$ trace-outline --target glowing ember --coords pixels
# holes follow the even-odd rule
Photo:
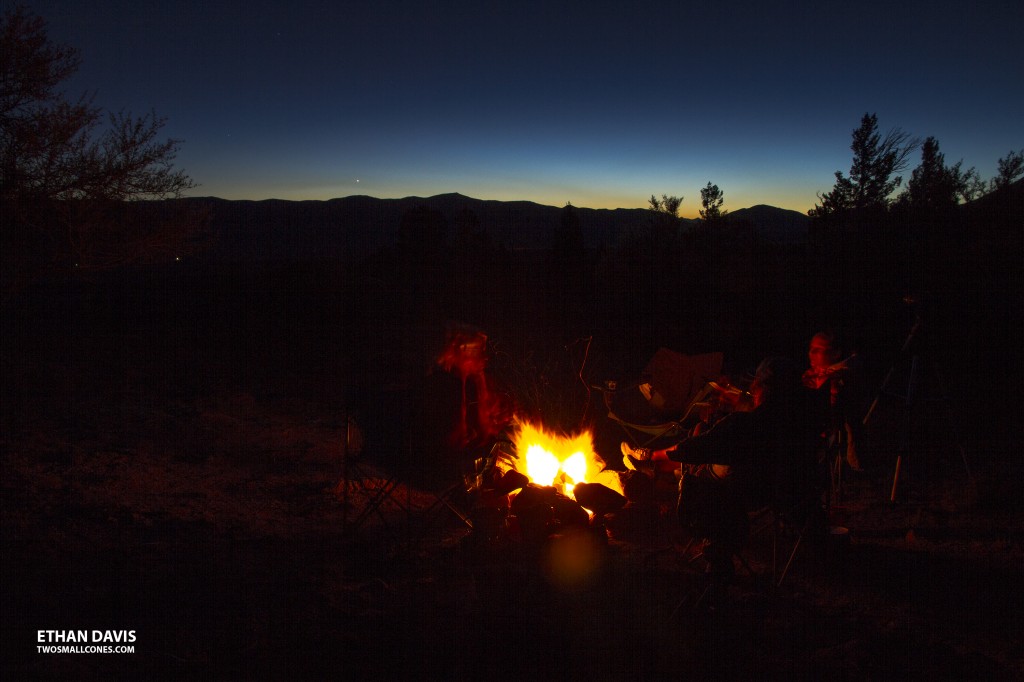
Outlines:
[[[533,483],[544,486],[554,486],[568,497],[573,497],[573,490],[576,484],[585,482],[602,484],[622,494],[622,487],[616,472],[604,470],[605,463],[594,449],[592,434],[588,431],[576,435],[566,436],[548,432],[539,426],[521,422],[512,440],[520,456],[515,468],[528,476]]]

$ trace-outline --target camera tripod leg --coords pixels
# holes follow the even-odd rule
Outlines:
[[[896,499],[898,482],[899,482],[901,463],[901,455],[897,455],[894,476],[890,496],[890,503],[895,503]]]

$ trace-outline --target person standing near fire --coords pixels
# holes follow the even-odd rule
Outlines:
[[[819,393],[829,407],[829,418],[825,434],[829,440],[845,441],[845,460],[850,469],[857,472],[862,472],[861,454],[865,444],[863,418],[864,410],[863,390],[853,366],[855,354],[841,360],[841,350],[833,333],[829,331],[820,331],[811,338],[808,350],[809,367],[804,373],[802,379],[805,386]]]

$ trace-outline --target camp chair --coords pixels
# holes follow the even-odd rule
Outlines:
[[[354,533],[375,519],[374,530],[384,530],[395,539],[408,540],[416,520],[441,508],[456,508],[451,499],[458,490],[451,477],[428,476],[434,461],[420,452],[409,426],[409,396],[390,395],[386,413],[391,420],[373,424],[376,437],[375,455],[370,462],[363,451],[361,434],[350,418],[345,437],[342,477],[335,490],[343,505],[343,533]]]
[[[474,526],[471,511],[474,495],[479,489],[483,481],[493,469],[500,443],[495,443],[486,454],[482,452],[469,463],[470,456],[466,457],[467,461],[465,469],[453,482],[434,493],[434,500],[421,511],[426,526],[435,520],[438,512],[447,511],[469,530],[473,530]]]
[[[747,575],[756,580],[762,573],[754,569],[748,556],[754,542],[760,538],[767,538],[770,544],[770,576],[769,591],[773,592],[782,586],[812,524],[812,518],[808,515],[791,534],[785,524],[786,515],[768,505],[759,509],[748,512],[747,516],[750,523],[749,538],[744,548],[733,554],[733,561],[741,566]],[[673,621],[683,609],[699,610],[711,594],[711,581],[707,580],[685,591],[668,618]],[[694,537],[678,552],[686,565],[691,566],[702,561],[706,564],[707,560],[703,555],[701,543]]]
[[[791,528],[787,524],[790,515],[768,506],[747,514],[751,521],[751,539],[767,534],[771,545],[771,573],[773,590],[781,587],[814,521],[811,502],[801,505],[800,513],[804,517]],[[780,562],[783,557],[783,544],[792,543],[785,555],[785,563],[780,566]],[[746,565],[749,572],[749,565],[744,557],[740,555],[739,560]]]
[[[654,424],[646,424],[628,421],[618,416],[609,404],[607,417],[621,426],[634,446],[651,447],[659,442],[674,439],[678,441],[690,433],[695,425],[700,421],[705,410],[713,409],[715,394],[722,389],[716,382],[709,381],[691,400],[679,418]]]
[[[829,509],[839,508],[843,492],[843,471],[846,461],[847,437],[844,428],[840,425],[831,428],[822,439],[823,457],[823,464],[828,467],[828,478],[827,501]]]
[[[392,535],[410,538],[410,534],[423,532],[439,520],[440,512],[449,512],[470,530],[474,527],[464,499],[468,484],[466,478],[453,476],[424,478],[418,469],[392,465],[388,471],[382,471],[355,459],[346,468],[346,474],[339,486],[346,486],[344,503],[347,510],[350,500],[361,497],[362,505],[357,516],[350,521],[344,515],[345,532],[354,532],[366,524],[371,517],[376,516],[381,526]],[[398,510],[400,514],[385,514],[389,510]],[[409,457],[417,456],[410,451]]]
[[[668,444],[673,440],[677,441],[687,435],[701,418],[705,410],[712,407],[717,393],[722,387],[714,381],[720,376],[723,362],[722,352],[688,356],[661,347],[643,370],[641,381],[619,390],[615,382],[605,382],[604,387],[598,387],[603,393],[608,419],[622,427],[629,442],[635,447],[656,448],[660,444]],[[645,411],[650,416],[672,416],[668,419],[650,420],[624,417],[622,412],[616,407],[616,398],[636,388],[644,399]]]
[[[408,461],[420,464],[401,470],[414,494],[408,498],[407,511],[412,522],[411,529],[414,533],[421,534],[436,528],[445,522],[455,521],[459,527],[469,530],[474,530],[473,510],[483,483],[492,473],[501,454],[504,441],[499,440],[468,446],[457,452],[451,453],[444,466],[439,466],[429,458],[414,458],[415,453],[410,449]]]
[[[361,527],[372,514],[376,514],[385,527],[391,527],[391,521],[384,515],[383,510],[385,503],[390,502],[398,506],[404,511],[408,511],[408,506],[395,495],[399,482],[396,476],[389,475],[379,478],[368,477],[362,472],[357,478],[348,480],[346,484],[355,487],[366,495],[366,500],[359,514],[350,524],[346,524],[345,531],[352,531]]]
[[[821,464],[817,457],[816,437],[808,435],[806,440],[799,438],[786,444],[788,454],[776,462],[775,476],[770,485],[759,493],[759,499],[767,502],[765,506],[749,515],[751,522],[750,546],[760,537],[767,536],[770,540],[771,552],[772,584],[775,589],[782,586],[801,548],[806,546],[806,539],[826,527],[832,495],[828,481],[823,480]]]
[[[373,466],[362,457],[363,444],[361,432],[351,415],[345,415],[346,427],[342,450],[342,476],[335,489],[335,494],[341,498],[343,512],[342,517],[342,532],[346,534],[354,532],[363,526],[371,516],[376,515],[384,527],[391,527],[391,522],[384,512],[385,505],[390,503],[407,512],[408,504],[396,496],[400,479],[395,474],[383,471]],[[353,518],[349,519],[349,510],[360,504],[358,514]]]
[[[708,599],[712,592],[713,580],[710,572],[711,564],[705,553],[706,541],[693,535],[684,547],[678,550],[682,565],[691,570],[695,566],[702,567],[700,571],[700,580],[694,583],[691,576],[687,576],[688,589],[686,589],[668,618],[673,621],[683,609],[698,610]],[[750,578],[757,578],[759,574],[751,565],[744,553],[747,546],[732,553],[732,561],[734,565],[738,562]],[[761,533],[771,525],[766,523],[754,528],[752,519],[750,535],[753,536]],[[763,511],[759,511],[750,518],[759,518]],[[774,585],[774,562],[773,564],[773,587]]]

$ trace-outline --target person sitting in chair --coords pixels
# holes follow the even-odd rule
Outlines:
[[[691,404],[691,408],[685,417],[686,437],[690,437],[700,434],[727,414],[750,410],[754,407],[753,398],[749,391],[733,386],[730,379],[724,375],[716,381],[709,381]],[[628,470],[639,471],[649,474],[660,472],[677,472],[678,466],[668,454],[678,446],[678,437],[669,443],[662,442],[661,447],[635,447],[625,440],[620,443],[620,449],[623,456],[623,463]]]
[[[683,465],[677,507],[678,518],[695,536],[704,540],[704,555],[708,562],[713,588],[722,589],[733,577],[733,556],[744,547],[749,531],[748,512],[770,505],[781,512],[809,514],[820,499],[816,486],[816,448],[821,419],[809,392],[802,383],[799,365],[788,358],[775,357],[766,360],[758,366],[750,391],[755,405],[752,410],[730,413],[705,432],[682,441],[667,455]]]

